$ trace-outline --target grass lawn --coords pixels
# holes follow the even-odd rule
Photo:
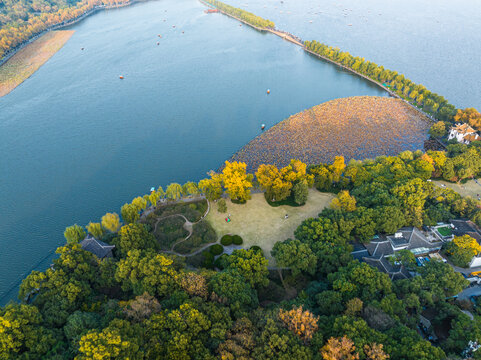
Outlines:
[[[437,181],[433,181],[436,185],[440,186],[443,184],[447,187],[459,193],[462,197],[468,196],[473,197],[471,198],[477,199],[477,194],[481,194],[481,185],[476,184],[473,180],[469,180],[465,183],[463,184],[451,183],[445,181],[441,181],[435,180]]]
[[[243,247],[248,248],[256,244],[261,247],[266,257],[271,260],[270,252],[272,248],[277,241],[283,241],[289,238],[293,238],[295,230],[300,224],[304,220],[311,217],[317,217],[324,207],[328,206],[335,195],[322,193],[314,189],[309,189],[309,195],[307,203],[303,206],[299,207],[292,207],[284,205],[277,207],[271,207],[266,201],[263,193],[252,194],[252,199],[245,204],[234,204],[230,201],[227,201],[227,213],[218,213],[216,203],[211,203],[212,207],[210,212],[206,218],[215,230],[219,239],[226,234],[239,235],[244,239]],[[231,222],[227,223],[224,219],[230,214]],[[283,218],[288,213],[289,219]]]
[[[450,228],[448,227],[440,227],[442,228],[437,228],[438,232],[443,236],[448,236],[452,235],[452,232]]]

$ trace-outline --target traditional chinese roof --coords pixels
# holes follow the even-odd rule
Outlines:
[[[80,244],[82,248],[83,249],[90,252],[95,255],[100,259],[111,256],[111,252],[115,247],[115,245],[110,245],[99,240],[98,240],[91,236],[87,236]]]

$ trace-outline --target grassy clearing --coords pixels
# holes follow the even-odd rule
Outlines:
[[[35,41],[26,46],[19,51],[0,67],[0,97],[6,95],[28,78],[36,71],[62,47],[70,38],[74,32],[73,30],[64,30],[60,31],[50,31]]]
[[[462,196],[464,197],[469,196],[475,199],[477,199],[479,193],[481,196],[481,185],[475,184],[474,180],[470,180],[463,184],[451,183],[445,181],[441,181],[435,180],[437,181],[433,181],[436,185],[440,186],[444,185],[449,188],[450,188],[458,193]]]
[[[299,207],[292,207],[283,205],[278,207],[271,207],[266,201],[263,193],[253,194],[252,199],[243,205],[235,204],[227,200],[227,213],[224,214],[217,212],[215,205],[206,218],[215,230],[219,238],[226,234],[238,234],[244,239],[243,248],[249,248],[254,245],[260,246],[268,259],[271,259],[270,252],[272,248],[277,241],[283,241],[294,236],[294,231],[300,224],[304,220],[311,217],[317,217],[324,207],[328,206],[335,195],[329,194],[321,193],[316,190],[310,189],[307,203],[303,206]],[[225,219],[230,213],[231,222],[227,223]],[[288,219],[283,218],[286,214],[290,215]]]

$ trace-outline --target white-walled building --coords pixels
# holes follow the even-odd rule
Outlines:
[[[463,124],[457,124],[451,128],[449,133],[448,140],[455,139],[460,143],[469,144],[474,141],[481,140],[481,138],[478,134],[472,127],[465,123]]]

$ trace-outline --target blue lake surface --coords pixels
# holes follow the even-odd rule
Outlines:
[[[474,107],[481,111],[481,63],[480,59],[481,47],[481,2],[477,0],[454,1],[450,0],[362,0],[282,0],[228,0],[229,4],[245,9],[275,22],[276,26],[299,36],[304,40],[316,40],[351,53],[403,74],[414,82],[423,84],[430,90],[443,96],[458,108]]]
[[[16,297],[18,283],[33,269],[44,270],[52,260],[54,249],[64,243],[63,232],[66,226],[98,221],[107,212],[119,212],[121,205],[155,186],[204,178],[209,170],[216,169],[237,150],[260,133],[260,125],[264,123],[269,127],[295,113],[331,99],[359,95],[387,95],[374,85],[304,53],[302,49],[271,34],[260,33],[220,14],[205,14],[203,5],[195,0],[164,0],[136,4],[129,7],[100,12],[73,26],[75,33],[68,43],[30,78],[8,95],[0,99],[0,304]]]

